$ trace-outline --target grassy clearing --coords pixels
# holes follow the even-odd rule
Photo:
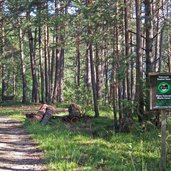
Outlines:
[[[112,117],[106,117],[94,118],[86,120],[76,123],[68,123],[62,122],[58,119],[52,119],[50,123],[46,126],[43,126],[38,123],[30,124],[24,117],[20,108],[16,109],[17,108],[3,108],[3,111],[1,108],[1,115],[9,115],[14,118],[20,119],[23,123],[25,128],[30,132],[35,140],[40,143],[40,148],[44,151],[47,162],[48,169],[51,171],[100,171],[146,171],[159,170],[160,150],[160,130],[155,129],[148,132],[143,132],[139,129],[135,128],[133,132],[128,134],[114,134],[112,125],[113,123]],[[168,161],[168,170],[170,170],[171,168]]]

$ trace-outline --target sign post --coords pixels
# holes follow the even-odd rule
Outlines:
[[[157,110],[155,109],[161,110],[161,153],[160,166],[160,170],[162,171],[166,171],[167,152],[166,147],[166,132],[167,114],[167,109],[171,109],[171,73],[151,73],[149,74],[150,78],[150,109],[153,110]]]
[[[167,115],[165,111],[163,109],[161,112],[161,158],[160,163],[161,171],[165,171],[166,169],[166,162],[167,158],[166,155],[167,157],[166,144],[166,125]]]

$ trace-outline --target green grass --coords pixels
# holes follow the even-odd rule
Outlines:
[[[44,151],[45,157],[47,161],[47,166],[50,171],[93,171],[153,171],[151,170],[159,171],[160,150],[160,130],[155,129],[148,132],[143,132],[139,129],[135,129],[132,133],[127,134],[121,133],[114,134],[112,125],[113,123],[112,117],[105,116],[98,118],[93,118],[76,123],[68,123],[62,122],[58,119],[53,119],[47,126],[43,126],[38,123],[30,124],[29,120],[26,120],[20,111],[20,107],[18,107],[18,110],[11,109],[1,110],[1,115],[9,115],[14,118],[20,119],[23,123],[24,127],[31,133],[34,140],[40,144],[40,148]],[[171,168],[168,163],[168,169],[169,171]]]

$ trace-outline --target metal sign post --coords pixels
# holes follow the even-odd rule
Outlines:
[[[166,164],[167,158],[166,137],[166,133],[167,115],[167,111],[165,110],[171,109],[171,73],[151,73],[149,74],[150,78],[150,109],[153,110],[157,110],[155,109],[161,110],[161,153],[160,166],[160,170],[162,171],[166,171],[166,167],[167,163]]]

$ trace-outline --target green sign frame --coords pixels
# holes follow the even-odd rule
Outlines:
[[[156,109],[171,109],[171,73],[151,73],[149,74],[150,82],[150,108],[151,110]]]

